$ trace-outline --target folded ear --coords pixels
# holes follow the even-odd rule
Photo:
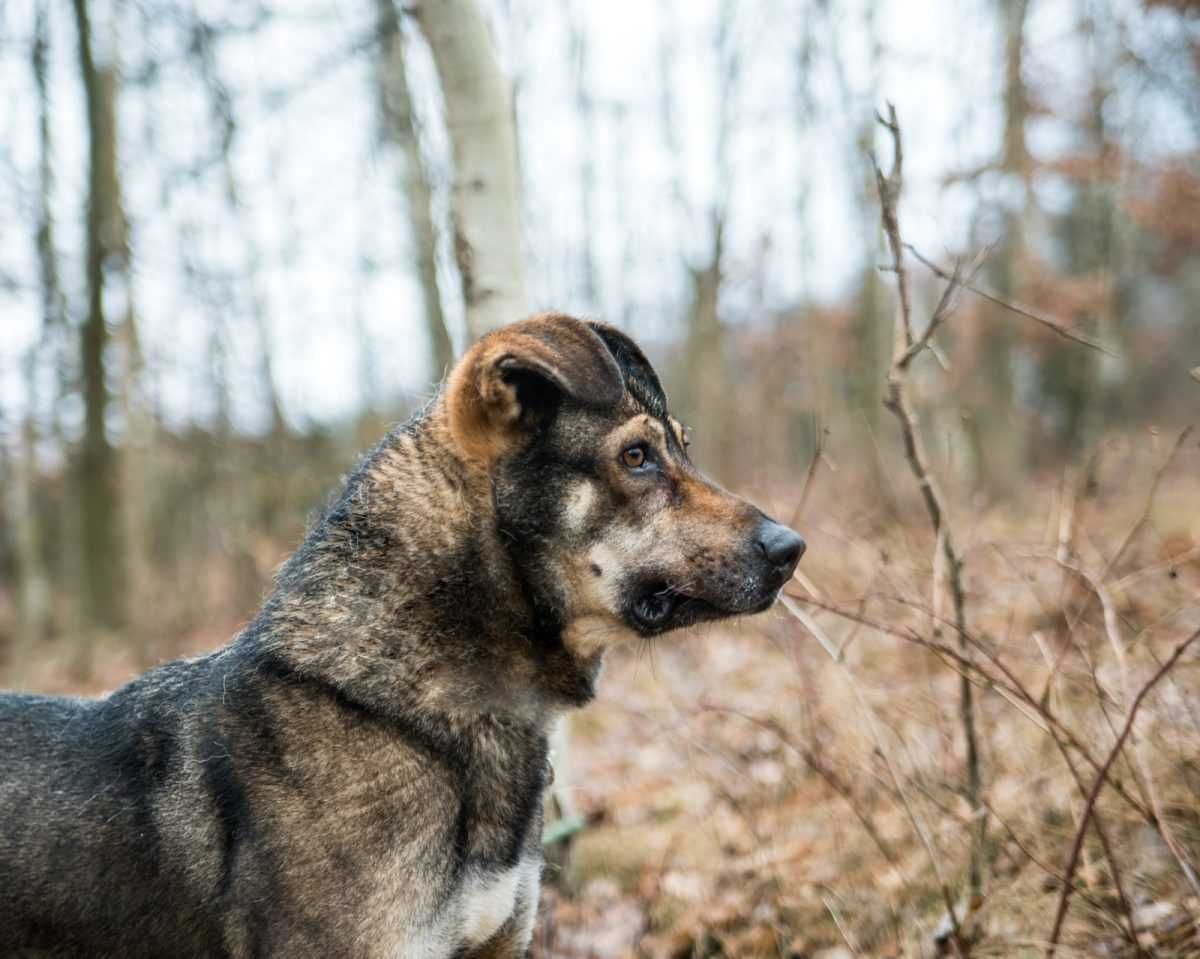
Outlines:
[[[469,455],[490,461],[513,447],[551,417],[564,399],[589,407],[605,408],[615,406],[625,391],[621,372],[609,348],[587,323],[562,314],[544,314],[505,327],[482,338],[452,370],[447,387],[447,403],[450,428],[458,445]]]

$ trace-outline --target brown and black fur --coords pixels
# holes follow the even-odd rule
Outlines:
[[[494,333],[472,348],[429,407],[385,438],[347,479],[339,496],[279,573],[276,588],[250,626],[225,648],[199,659],[166,664],[96,702],[14,694],[0,696],[0,954],[27,956],[313,956],[514,957],[526,954],[536,902],[542,796],[548,780],[547,733],[556,715],[591,700],[604,649],[631,635],[649,636],[700,620],[757,611],[771,604],[804,548],[799,538],[697,474],[652,368],[632,341],[612,328],[547,314]],[[653,463],[630,469],[625,451],[640,442]]]

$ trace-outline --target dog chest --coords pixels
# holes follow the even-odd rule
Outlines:
[[[541,865],[539,858],[531,855],[524,858],[515,866],[497,870],[471,869],[429,923],[408,931],[390,953],[398,959],[418,956],[439,959],[477,948],[489,942],[503,929],[507,940],[518,947],[519,955],[531,940],[536,914]]]
[[[531,925],[536,906],[540,865],[532,858],[526,858],[515,866],[501,872],[468,876],[461,889],[459,910],[462,938],[465,945],[476,946],[485,943],[514,915],[519,926],[528,916]]]

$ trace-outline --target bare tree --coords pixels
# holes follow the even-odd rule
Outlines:
[[[726,234],[733,178],[732,151],[737,98],[742,62],[734,37],[736,8],[732,0],[724,0],[718,7],[712,50],[715,70],[719,78],[716,106],[717,122],[713,158],[717,187],[708,209],[708,248],[698,263],[687,264],[690,296],[678,381],[681,410],[704,425],[698,440],[710,463],[726,464],[729,459],[730,440],[728,390],[730,375],[723,346],[724,334],[720,313],[720,297],[726,270]],[[676,202],[684,224],[693,219],[683,186],[683,156],[674,126],[674,107],[669,72],[663,76],[662,107],[664,126],[676,165]],[[669,62],[673,52],[669,46],[664,52],[664,62]]]
[[[838,5],[825,0],[816,0],[807,22],[815,21],[822,40],[821,52],[827,60],[836,85],[837,107],[833,116],[840,128],[838,140],[846,151],[847,168],[863,171],[853,182],[855,226],[862,240],[856,252],[862,258],[857,268],[856,287],[847,327],[850,354],[856,359],[847,369],[833,408],[846,407],[854,418],[853,428],[857,431],[862,423],[872,432],[879,426],[883,397],[880,387],[890,341],[887,327],[888,310],[877,266],[879,254],[878,215],[871,171],[860,162],[874,141],[874,122],[869,110],[863,110],[863,104],[876,102],[880,75],[886,52],[882,42],[876,5],[866,5],[863,18],[852,23],[854,33],[862,36],[871,54],[859,88],[847,63],[846,27],[850,24],[839,13]]]
[[[460,272],[469,335],[474,338],[524,315],[529,309],[521,229],[518,163],[512,99],[509,82],[499,67],[487,21],[477,0],[441,0],[419,5],[415,16],[430,46],[441,85],[455,168],[452,193],[452,213],[455,257]]]
[[[1028,148],[1026,126],[1034,109],[1025,69],[1028,19],[1033,0],[995,0],[999,29],[1002,86],[999,93],[1003,124],[997,156],[977,168],[952,175],[950,180],[977,181],[984,173],[999,172],[1015,188],[1016,204],[998,209],[1001,225],[999,236],[986,236],[982,242],[996,242],[996,250],[984,269],[1001,302],[985,305],[979,314],[982,325],[974,336],[971,374],[963,377],[965,392],[962,425],[969,448],[968,467],[976,483],[996,489],[1004,488],[1023,460],[1015,418],[1010,413],[1014,399],[1013,360],[1021,342],[1002,317],[1005,303],[1021,295],[1019,279],[1026,272],[1030,257],[1030,239],[1039,214],[1033,189],[1034,160]]]
[[[287,431],[271,356],[270,333],[266,307],[261,289],[262,252],[243,198],[243,189],[231,152],[239,127],[231,91],[219,68],[217,49],[223,33],[197,15],[189,25],[190,39],[188,47],[210,105],[210,112],[216,135],[216,160],[221,168],[226,200],[241,229],[245,251],[245,273],[251,288],[251,302],[246,314],[258,345],[257,377],[270,422],[270,441],[275,442]],[[218,406],[226,400],[218,397]]]
[[[43,530],[36,495],[39,477],[39,432],[38,347],[32,346],[25,357],[26,412],[20,431],[21,443],[14,463],[9,506],[19,576],[17,645],[13,657],[18,670],[22,669],[28,653],[48,632],[51,608],[50,582],[43,555]],[[63,305],[59,283],[51,204],[53,186],[48,87],[49,15],[46,3],[39,3],[35,11],[31,65],[37,100],[38,144],[38,184],[34,242],[38,260],[42,315],[42,344],[51,341],[63,325]]]
[[[85,96],[89,148],[85,253],[85,269],[88,305],[81,331],[81,362],[85,425],[78,475],[82,513],[82,563],[87,614],[94,626],[118,630],[125,624],[125,555],[122,547],[118,454],[109,441],[106,422],[111,399],[104,359],[110,334],[105,309],[106,274],[127,257],[124,217],[120,204],[116,118],[117,74],[112,63],[99,63],[94,54],[93,32],[86,0],[72,0],[78,36],[79,69]]]
[[[377,38],[375,72],[383,140],[399,147],[402,167],[401,183],[423,302],[427,333],[430,341],[431,361],[435,376],[445,372],[454,360],[453,346],[446,326],[437,269],[437,241],[431,203],[432,192],[418,138],[415,113],[407,76],[406,58],[399,16],[394,0],[375,0]]]

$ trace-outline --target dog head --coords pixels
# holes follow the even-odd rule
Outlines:
[[[631,634],[647,637],[708,620],[759,612],[771,606],[806,547],[799,535],[705,478],[689,460],[687,431],[670,414],[659,378],[637,345],[616,328],[548,313],[505,328],[479,340],[452,373],[445,393],[450,429],[457,447],[489,472],[497,533],[516,565],[538,611],[561,625],[568,649],[587,657]]]

